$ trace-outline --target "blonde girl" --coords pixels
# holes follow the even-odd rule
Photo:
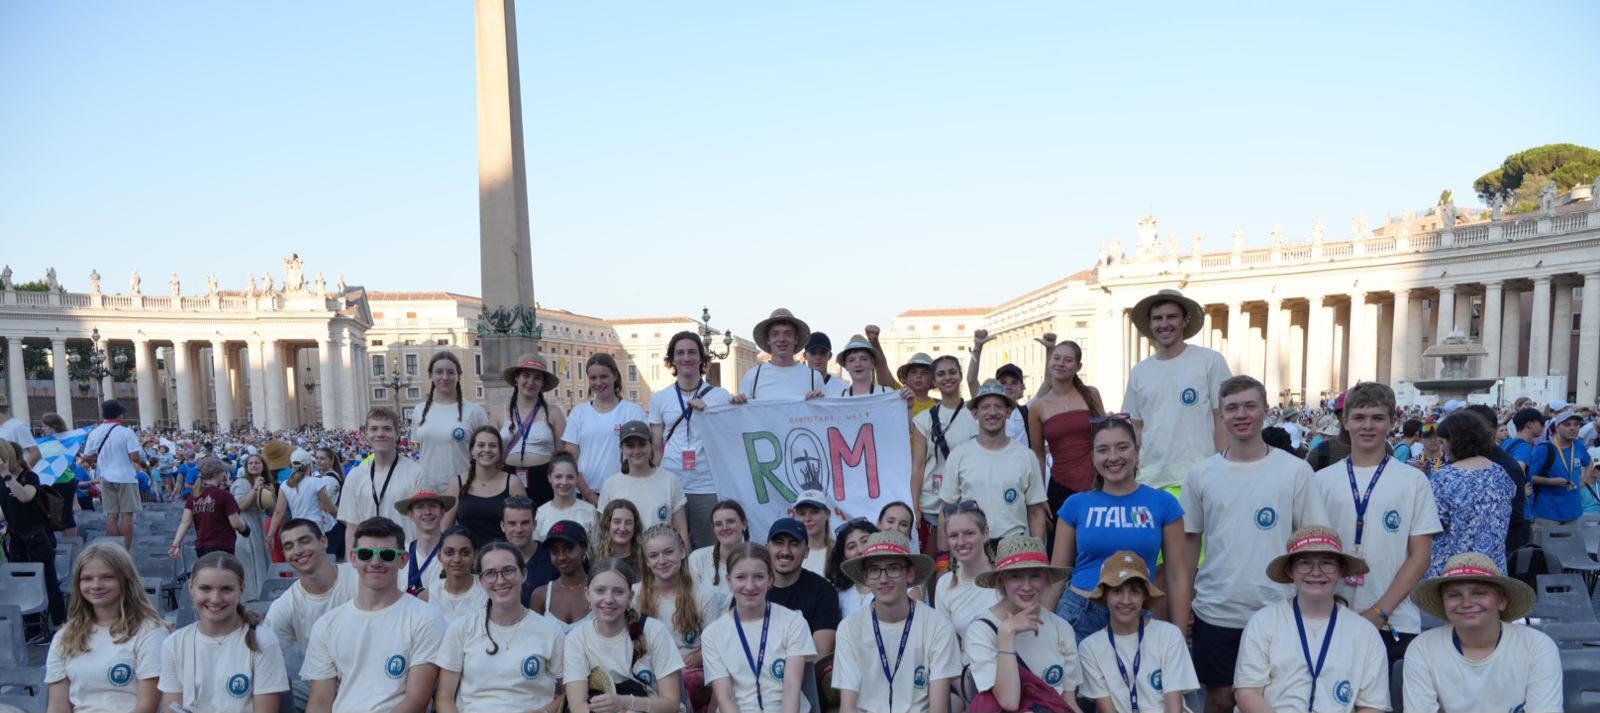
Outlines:
[[[671,526],[657,525],[647,530],[643,537],[646,568],[637,592],[637,608],[643,615],[656,618],[668,624],[673,631],[675,642],[684,661],[683,678],[693,710],[703,709],[710,701],[710,692],[704,688],[701,649],[701,637],[704,627],[719,616],[727,605],[727,598],[716,590],[697,586],[684,563],[687,548],[681,536]]]
[[[673,713],[679,710],[682,660],[669,627],[658,618],[643,618],[633,607],[633,587],[640,581],[636,572],[626,561],[612,558],[595,563],[586,594],[593,616],[579,624],[564,640],[564,685],[569,709],[575,713],[619,713],[624,710],[645,713]]]
[[[98,542],[85,547],[73,567],[66,623],[54,634],[47,657],[45,681],[49,686],[47,709],[51,713],[74,713],[82,711],[154,713],[158,707],[161,646],[169,631],[157,610],[151,605],[142,587],[136,567],[127,552],[116,543]]]

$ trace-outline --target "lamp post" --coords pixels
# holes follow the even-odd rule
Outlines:
[[[386,381],[380,382],[380,386],[390,389],[393,394],[395,413],[403,417],[400,402],[400,389],[410,386],[410,381],[402,376],[398,359],[391,355],[390,362],[389,377]]]
[[[113,375],[115,371],[108,366],[108,362],[120,371],[125,365],[127,360],[126,354],[119,354],[109,360],[106,350],[100,346],[101,335],[95,327],[90,337],[92,345],[86,358],[75,352],[68,354],[72,375],[77,379],[93,381],[97,391],[104,391],[100,385],[105,377]],[[104,400],[113,394],[100,393],[100,400]]]
[[[713,348],[711,340],[714,331],[709,327],[710,315],[708,307],[703,306],[700,324],[698,328],[699,335],[706,347],[708,355],[714,360],[726,360],[731,353],[734,339],[731,333],[725,330],[723,332],[723,348],[720,353]]]

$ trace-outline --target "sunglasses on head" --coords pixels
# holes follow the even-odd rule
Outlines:
[[[374,548],[358,547],[354,549],[354,555],[357,560],[363,562],[371,562],[375,556],[384,563],[392,563],[405,554],[404,550],[399,548]]]
[[[1089,424],[1093,427],[1114,423],[1128,423],[1131,419],[1127,413],[1109,413],[1101,416],[1093,417],[1089,420]]]
[[[841,537],[848,530],[854,527],[873,526],[873,523],[865,517],[856,517],[843,523],[834,529],[834,535],[836,538]]]
[[[940,511],[945,515],[952,515],[958,512],[968,512],[981,509],[979,505],[975,500],[968,500],[951,504],[945,504]]]

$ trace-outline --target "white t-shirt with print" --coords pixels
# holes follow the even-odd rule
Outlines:
[[[197,625],[189,625],[167,637],[163,646],[161,675],[158,687],[162,693],[180,694],[180,703],[191,710],[221,713],[250,713],[255,710],[253,695],[280,693],[290,689],[281,646],[270,630],[258,626],[255,634],[258,651],[250,651],[246,641],[247,628],[243,626],[222,637],[211,637],[200,633]]]
[[[1269,448],[1267,457],[1248,463],[1233,462],[1218,453],[1196,464],[1190,473],[1181,496],[1185,533],[1204,533],[1205,559],[1196,577],[1193,610],[1208,623],[1226,628],[1242,628],[1255,612],[1290,595],[1293,587],[1271,581],[1265,573],[1265,564],[1284,552],[1291,533],[1306,525],[1327,525],[1328,517],[1308,463],[1279,449]]]
[[[748,622],[740,621],[734,611],[725,612],[707,627],[703,642],[703,667],[706,684],[725,678],[730,679],[734,698],[740,711],[780,710],[783,699],[783,685],[789,670],[788,658],[796,656],[812,657],[817,653],[806,620],[799,613],[777,604],[770,604],[770,618]],[[744,654],[747,640],[750,655],[759,661],[761,672],[759,677],[752,674],[751,661]],[[799,712],[810,713],[808,701],[801,696]],[[766,622],[766,650],[762,651],[763,622]],[[740,639],[739,629],[743,629],[744,641]]]
[[[860,393],[851,393],[853,387],[847,378],[835,378],[829,382],[825,390],[829,397],[846,398],[881,394],[897,392],[898,390],[891,387],[875,383]]]
[[[631,502],[639,511],[640,522],[637,529],[641,532],[657,524],[672,524],[673,513],[687,505],[686,496],[677,476],[664,468],[658,468],[651,474],[643,477],[619,473],[607,480],[600,493],[597,508],[602,511],[612,500],[625,499]]]
[[[470,401],[460,403],[459,414],[457,404],[433,403],[427,412],[425,421],[413,428],[413,438],[421,447],[419,463],[424,481],[436,492],[445,492],[454,476],[465,474],[471,465],[470,450],[471,433],[479,427],[493,425],[483,406]],[[422,411],[418,409],[418,419],[422,418]]]
[[[137,484],[138,469],[128,456],[141,451],[137,436],[132,429],[119,423],[103,423],[92,430],[87,436],[81,452],[95,455],[96,469],[95,475],[106,482],[114,483]]]
[[[297,645],[304,647],[309,641],[313,625],[327,612],[352,600],[358,590],[359,574],[351,564],[337,565],[337,578],[333,587],[319,595],[312,595],[305,590],[303,580],[297,581],[281,596],[273,601],[264,619],[264,625],[272,630],[278,643],[285,651]]]
[[[741,379],[739,393],[754,399],[802,398],[811,391],[821,391],[827,388],[823,374],[813,369],[803,361],[797,361],[794,365],[785,367],[777,366],[769,362],[761,362],[754,368],[748,370]]]
[[[1163,697],[1168,692],[1185,693],[1200,687],[1183,633],[1174,624],[1154,619],[1146,619],[1143,643],[1136,634],[1115,637],[1115,651],[1105,628],[1089,636],[1078,646],[1083,669],[1082,695],[1090,699],[1111,698],[1117,711],[1131,710],[1130,688],[1123,678],[1117,662],[1118,655],[1130,678],[1137,678],[1140,711],[1146,713],[1165,713]],[[1136,654],[1139,659],[1138,671],[1133,668]]]
[[[930,682],[941,679],[954,679],[962,675],[962,664],[953,629],[948,620],[932,606],[914,605],[910,634],[892,684],[892,692],[879,657],[873,623],[874,607],[863,608],[843,620],[837,630],[833,682],[835,689],[856,691],[859,695],[857,709],[864,711],[924,711],[929,709]],[[907,621],[879,623],[879,630],[893,668]]]
[[[542,542],[556,523],[563,521],[573,521],[583,526],[590,537],[594,536],[599,516],[596,507],[583,499],[576,499],[571,507],[564,509],[558,509],[554,500],[540,505],[535,514],[534,540]]]
[[[1020,665],[1025,665],[1037,676],[1068,700],[1073,698],[1082,681],[1076,636],[1071,625],[1052,612],[1040,610],[1041,625],[1038,633],[1022,633],[1014,637],[1015,650]],[[989,691],[995,686],[998,654],[997,631],[989,626],[986,621],[998,626],[1000,622],[992,612],[984,612],[969,625],[963,640],[963,653],[978,691]]]
[[[1028,511],[1031,506],[1047,503],[1047,496],[1037,457],[1032,450],[1019,441],[1010,440],[999,449],[991,449],[974,439],[953,449],[945,466],[940,495],[944,503],[957,503],[968,500],[976,501],[986,515],[991,535],[998,538],[1029,533]]]
[[[561,440],[579,447],[578,469],[591,490],[599,490],[608,478],[616,472],[621,462],[621,451],[619,437],[622,425],[630,421],[646,421],[646,413],[637,403],[621,399],[609,412],[601,413],[594,406],[592,401],[579,404],[570,410]]]
[[[561,680],[564,674],[564,643],[562,630],[544,616],[530,611],[515,625],[505,626],[489,621],[487,634],[482,611],[476,617],[465,617],[452,621],[446,630],[432,662],[444,670],[471,674],[462,676],[457,690],[456,705],[459,710],[489,713],[511,713],[541,708],[562,693]],[[499,649],[492,656],[487,652],[496,645]]]
[[[447,622],[463,616],[476,616],[483,617],[488,596],[475,577],[467,591],[460,594],[452,594],[446,591],[445,578],[437,576],[424,577],[424,587],[429,597],[428,602],[436,607]]]
[[[988,616],[988,609],[1000,601],[1001,595],[997,589],[977,586],[970,577],[962,577],[958,586],[955,581],[959,573],[958,567],[956,572],[940,576],[935,584],[934,606],[950,620],[958,636],[964,637],[972,622],[979,616]]]
[[[922,492],[919,497],[919,505],[923,513],[939,513],[942,503],[940,495],[946,460],[937,447],[932,436],[932,415],[937,410],[945,440],[953,457],[957,447],[977,437],[979,429],[976,420],[963,402],[957,409],[946,408],[942,403],[918,413],[912,420],[912,426],[926,441],[927,451]]]
[[[730,595],[720,590],[707,587],[695,586],[694,595],[701,624],[701,630],[678,632],[674,621],[677,605],[677,597],[673,595],[656,595],[656,611],[652,617],[660,620],[672,630],[674,641],[679,649],[680,655],[686,658],[693,653],[701,650],[703,633],[703,629],[723,614],[729,608]],[[635,608],[639,607],[643,604],[639,598],[642,585],[636,583],[633,587]]]
[[[69,700],[75,713],[124,713],[136,707],[138,696],[138,681],[158,678],[161,673],[162,645],[168,634],[163,622],[152,620],[147,622],[127,641],[115,644],[109,627],[96,626],[88,641],[88,651],[68,658],[61,649],[65,628],[56,631],[48,651],[44,681],[49,685],[62,680],[69,680]]]
[[[715,560],[715,546],[706,546],[691,552],[686,564],[690,571],[691,576],[698,587],[713,588],[726,593],[730,593],[726,567]]]
[[[395,603],[376,611],[362,611],[351,601],[328,612],[314,625],[300,675],[307,680],[338,679],[338,689],[332,708],[335,713],[359,713],[392,709],[404,698],[407,674],[414,666],[433,662],[447,623],[435,607],[412,596],[402,595]]]
[[[661,427],[661,437],[666,440],[661,458],[661,468],[677,474],[685,492],[697,494],[716,494],[717,490],[700,431],[701,427],[695,425],[701,413],[690,409],[688,417],[678,421],[693,396],[679,391],[675,380],[671,387],[653,394],[648,404],[647,424]],[[694,393],[705,393],[700,397],[709,408],[729,403],[732,395],[724,389],[702,382]],[[694,468],[689,468],[687,462],[692,460]],[[680,394],[684,398],[681,407],[679,400]]]
[[[1406,560],[1409,537],[1442,533],[1436,502],[1429,480],[1420,470],[1391,458],[1386,463],[1383,474],[1371,491],[1359,549],[1356,544],[1356,508],[1350,485],[1349,459],[1344,459],[1317,472],[1315,479],[1333,528],[1337,529],[1346,550],[1364,558],[1370,569],[1357,587],[1348,580],[1339,587],[1339,592],[1356,612],[1372,608],[1386,592]],[[1421,633],[1421,612],[1407,595],[1391,614],[1389,623],[1397,632],[1411,634]],[[1370,493],[1368,488],[1377,467],[1354,467],[1357,486],[1364,495]]]
[[[655,690],[659,679],[683,670],[684,663],[668,626],[652,616],[645,620],[643,636],[647,653],[636,662],[632,662],[633,643],[626,629],[612,637],[602,636],[596,628],[596,622],[591,618],[578,623],[566,636],[564,647],[565,682],[586,681],[591,669],[598,667],[610,673],[615,681],[635,678]]]
[[[1263,687],[1268,704],[1281,711],[1314,711],[1318,713],[1347,713],[1359,707],[1389,710],[1389,668],[1386,650],[1378,630],[1352,610],[1338,605],[1338,616],[1321,673],[1317,679],[1314,707],[1308,707],[1312,680],[1302,647],[1290,599],[1284,600],[1263,609],[1252,616],[1243,631],[1234,674],[1234,688]],[[1314,657],[1320,655],[1330,619],[1305,619],[1307,643]]]
[[[1180,485],[1194,464],[1215,453],[1215,412],[1219,407],[1219,387],[1231,375],[1226,359],[1216,351],[1190,344],[1176,357],[1165,361],[1153,356],[1138,363],[1130,373],[1122,408],[1133,420],[1143,422],[1138,482],[1157,488]]]
[[[1438,711],[1526,711],[1530,713],[1546,713],[1562,710],[1564,705],[1563,670],[1557,646],[1549,636],[1530,627],[1503,623],[1500,643],[1488,658],[1473,662],[1456,650],[1452,638],[1453,626],[1440,626],[1424,632],[1413,641],[1407,650],[1404,663],[1404,704],[1407,711],[1434,713]]]
[[[410,518],[400,514],[394,504],[400,500],[409,498],[423,481],[423,469],[417,462],[404,455],[398,455],[392,477],[387,467],[378,469],[375,459],[355,466],[347,475],[337,515],[339,521],[350,523],[348,537],[353,539],[355,526],[372,517],[381,515],[398,523],[406,533],[407,542],[415,540],[414,523]]]

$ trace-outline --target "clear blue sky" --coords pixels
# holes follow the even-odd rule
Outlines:
[[[1152,210],[1166,233],[1205,234],[1209,249],[1224,249],[1235,226],[1259,245],[1275,223],[1300,238],[1320,216],[1339,239],[1359,212],[1371,220],[1431,205],[1444,187],[1472,206],[1470,182],[1514,151],[1554,141],[1600,146],[1600,4],[1592,2],[1286,3],[887,2],[866,3],[632,2],[523,2],[518,13],[535,273],[540,302],[609,318],[713,310],[715,324],[743,332],[775,305],[787,305],[840,339],[910,307],[993,305],[1092,264],[1098,242],[1119,235],[1131,245],[1138,217]],[[377,289],[479,292],[472,2],[78,3],[0,2],[0,258],[27,280],[55,265],[70,288],[83,289],[92,267],[118,292],[136,267],[157,294],[175,269],[194,292],[212,271],[231,289],[297,250],[309,269]]]

